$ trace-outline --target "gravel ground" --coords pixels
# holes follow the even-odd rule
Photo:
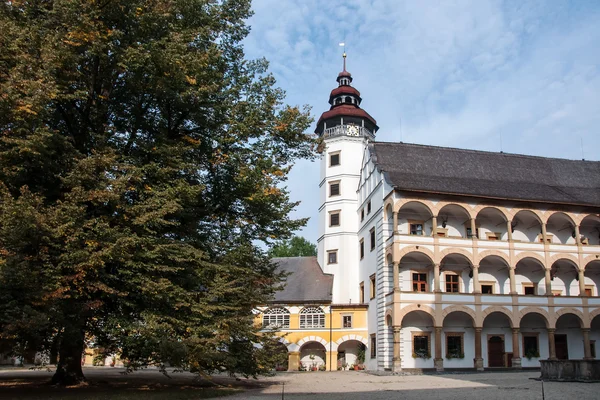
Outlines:
[[[498,372],[463,374],[396,376],[377,376],[362,372],[343,372],[313,373],[286,373],[270,378],[262,379],[275,383],[266,388],[252,390],[227,398],[236,399],[269,400],[282,399],[282,388],[285,392],[284,399],[370,400],[391,399],[415,400],[438,399],[475,399],[479,400],[508,399],[526,400],[533,399],[542,399],[542,382],[531,379],[540,377],[540,372]],[[587,383],[544,382],[545,400],[571,399],[582,400],[600,399],[600,384]]]

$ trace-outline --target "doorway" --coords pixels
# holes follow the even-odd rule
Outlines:
[[[488,367],[504,367],[504,340],[502,336],[493,335],[488,337]]]
[[[568,355],[567,334],[556,334],[555,337],[555,345],[556,357],[559,359],[566,360],[569,358]]]

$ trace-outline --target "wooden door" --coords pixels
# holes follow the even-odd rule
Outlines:
[[[504,367],[504,339],[500,336],[491,336],[488,340],[488,367]]]
[[[565,334],[558,334],[556,335],[555,336],[555,343],[556,357],[559,359],[569,359],[568,354],[567,335]]]

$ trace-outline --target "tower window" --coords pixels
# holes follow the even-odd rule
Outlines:
[[[340,224],[340,211],[338,210],[334,211],[333,210],[330,214],[330,226],[332,227],[341,225]]]
[[[337,250],[330,250],[332,251],[328,251],[328,264],[337,264]]]
[[[331,182],[330,185],[330,197],[340,195],[340,182],[338,181],[334,182]]]
[[[330,153],[330,167],[340,165],[340,152],[336,152],[334,153]]]

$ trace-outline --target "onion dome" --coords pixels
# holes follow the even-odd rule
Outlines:
[[[343,57],[343,71],[339,73],[337,77],[338,87],[332,90],[329,97],[330,110],[323,113],[317,122],[317,126],[315,131],[319,136],[323,135],[325,130],[330,130],[339,126],[351,126],[362,127],[368,131],[368,135],[372,137],[378,129],[375,119],[360,107],[362,99],[358,90],[351,86],[352,80],[352,74],[346,70],[346,55],[344,52]],[[336,136],[346,130],[337,128],[336,132]],[[356,128],[351,132],[357,132]],[[357,136],[355,133],[350,136]]]

